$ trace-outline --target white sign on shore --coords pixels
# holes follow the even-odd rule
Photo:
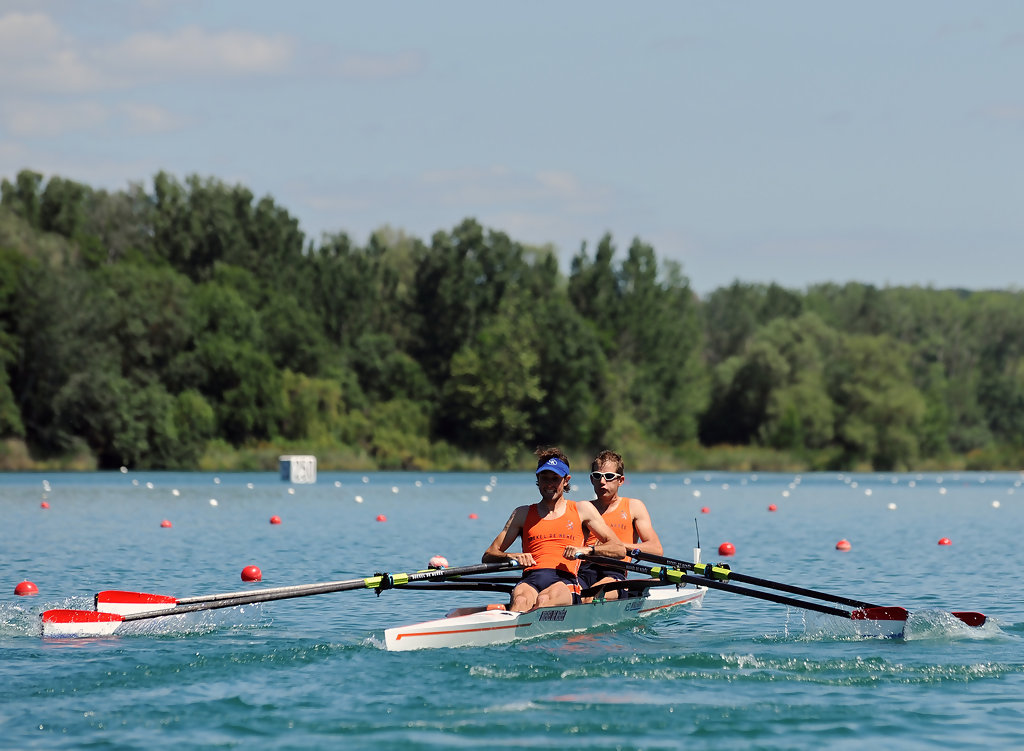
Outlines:
[[[316,457],[311,455],[281,455],[279,459],[279,464],[281,479],[296,484],[312,484],[316,482],[317,466]]]

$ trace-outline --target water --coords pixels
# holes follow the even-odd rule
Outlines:
[[[273,474],[0,474],[0,571],[0,702],[0,749],[339,748],[353,749],[554,748],[629,749],[722,748],[991,748],[1024,746],[1024,685],[1021,526],[1024,494],[1019,474],[867,475],[631,474],[626,489],[647,502],[667,552],[690,560],[697,520],[706,561],[717,561],[720,542],[732,541],[738,554],[727,561],[737,571],[913,610],[906,640],[853,639],[837,620],[727,593],[710,591],[702,609],[674,613],[635,627],[493,648],[387,653],[377,646],[384,626],[438,617],[455,604],[483,604],[495,595],[359,590],[183,616],[170,625],[151,620],[130,635],[92,640],[41,640],[37,614],[52,607],[90,607],[93,592],[119,587],[184,596],[245,589],[239,573],[249,563],[262,568],[264,587],[418,570],[433,554],[444,554],[454,566],[475,562],[516,506],[537,497],[529,473],[435,475],[322,473],[315,486],[289,486]],[[948,609],[981,610],[994,622],[975,631],[943,614]],[[39,585],[38,597],[15,597],[14,585],[25,578]],[[834,550],[841,537],[851,541],[850,553]]]

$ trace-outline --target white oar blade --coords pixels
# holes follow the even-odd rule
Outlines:
[[[114,590],[110,590],[97,593],[95,597],[95,610],[107,613],[115,613],[123,616],[143,612],[149,612],[173,609],[178,604],[178,600],[171,596],[138,592]]]
[[[123,617],[117,614],[82,610],[58,609],[45,611],[41,616],[43,637],[84,637],[107,636],[112,635],[123,621]]]

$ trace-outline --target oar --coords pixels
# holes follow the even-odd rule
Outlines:
[[[640,573],[674,583],[687,583],[719,590],[853,620],[905,622],[909,614],[904,608],[872,606],[851,611],[785,596],[739,586],[713,579],[687,574],[677,568],[668,568],[661,566],[650,566],[601,556],[585,555],[584,559],[605,567],[615,567]]]
[[[166,595],[122,590],[107,590],[97,593],[94,597],[94,610],[123,615],[165,609],[172,609],[180,605],[184,605],[245,597],[257,594],[264,595],[301,591],[310,587],[319,587],[323,584],[299,585],[196,596],[181,598]],[[520,579],[513,577],[487,577],[486,584],[517,584]],[[462,582],[472,581],[460,576]],[[468,587],[468,589],[480,589],[480,587]]]
[[[460,576],[509,570],[517,567],[517,563],[511,560],[495,563],[483,563],[460,567],[419,571],[414,573],[380,574],[365,578],[282,587],[238,593],[190,598],[191,602],[180,601],[171,607],[159,602],[153,610],[124,614],[95,611],[65,609],[49,610],[41,613],[43,636],[105,636],[113,634],[122,623],[193,612],[231,607],[255,603],[357,589],[375,589],[379,591],[417,581],[439,581]]]
[[[735,581],[754,585],[857,608],[876,608],[880,606],[865,601],[853,599],[735,572],[726,567],[686,561],[643,552],[638,549],[627,551],[633,558],[669,565],[681,570],[689,570],[710,578],[725,581]],[[953,611],[952,615],[968,625],[976,627],[984,624],[988,618],[982,613],[970,611]]]

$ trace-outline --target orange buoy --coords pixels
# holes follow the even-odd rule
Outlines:
[[[25,580],[19,583],[15,586],[14,594],[18,596],[29,596],[38,594],[38,588],[33,582]]]
[[[387,517],[383,514],[379,514],[376,518],[377,523],[378,522],[385,522],[387,521]]]
[[[262,580],[262,573],[259,567],[253,565],[249,565],[244,567],[241,573],[241,580],[248,582],[257,582]]]
[[[777,505],[773,503],[768,506],[768,510],[769,512],[773,512],[777,511]]]
[[[701,513],[706,514],[710,512],[710,511],[709,507],[705,506],[701,508]]]
[[[730,556],[735,555],[735,546],[730,542],[724,542],[719,545],[718,551],[719,555],[726,556]]]
[[[951,545],[951,540],[947,537],[943,537],[938,541],[938,545],[942,546]]]
[[[50,507],[48,502],[46,501],[42,501],[40,505],[41,509],[49,509]]]
[[[841,540],[837,542],[835,548],[841,551],[847,551],[851,550],[851,545],[849,541],[845,539],[841,539]]]
[[[173,526],[171,522],[169,520],[165,519],[161,521],[160,526],[163,528],[170,528]]]
[[[269,521],[271,525],[276,525],[281,524],[281,520],[280,516],[276,515],[272,515],[274,516],[271,516]]]
[[[475,513],[470,513],[468,518],[471,519],[477,519],[478,517],[479,516]]]

